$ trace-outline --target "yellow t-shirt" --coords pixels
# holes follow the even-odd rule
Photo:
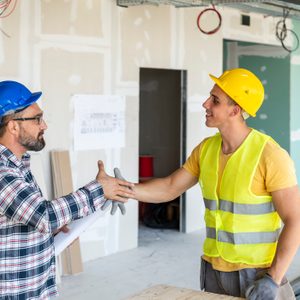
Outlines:
[[[251,189],[254,194],[259,196],[266,195],[270,195],[271,192],[295,186],[297,183],[296,174],[293,162],[287,152],[278,145],[270,141],[266,145],[264,149],[255,174],[253,180]],[[245,268],[262,268],[269,267],[269,265],[258,265],[256,266],[244,264],[235,264],[226,261],[220,257],[209,257],[205,255],[202,258],[211,263],[214,269],[226,272],[239,270]],[[199,161],[202,146],[205,140],[203,140],[192,152],[183,166],[186,170],[199,179],[201,168]],[[232,154],[226,155],[220,151],[219,170],[219,183],[225,167],[228,160]],[[219,194],[219,185],[218,183],[217,192]]]

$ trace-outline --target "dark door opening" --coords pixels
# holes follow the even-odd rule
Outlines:
[[[170,174],[181,166],[185,156],[186,116],[186,71],[180,70],[140,68],[140,97],[139,130],[140,182],[155,177],[163,177]],[[170,202],[159,204],[153,204],[139,203],[139,221],[149,227],[156,228],[170,228],[184,231],[184,220],[182,219],[184,208],[184,194],[176,199]]]

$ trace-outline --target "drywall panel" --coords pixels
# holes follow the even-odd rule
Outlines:
[[[125,149],[122,149],[123,151],[129,149],[127,148],[137,148],[138,144],[138,139],[137,139],[139,131],[139,107],[137,101],[138,101],[138,97],[126,96],[126,120],[128,120],[125,127],[126,137],[125,145]],[[135,173],[134,174],[138,177],[138,173]],[[136,153],[138,153],[138,150],[136,149]],[[131,152],[132,154],[135,153],[135,152]]]
[[[138,182],[138,146],[139,126],[139,114],[138,97],[130,96],[126,96],[126,110],[125,147],[119,150],[119,160],[114,167],[119,167],[124,178],[132,182]],[[133,247],[137,247],[138,242],[137,238],[138,234],[138,208],[137,201],[130,199],[126,205],[126,215],[118,214],[119,218],[118,222],[119,232],[118,243],[119,251],[127,250]]]
[[[72,95],[77,94],[102,94],[104,87],[105,64],[104,63],[105,58],[103,53],[97,53],[82,51],[77,51],[54,48],[41,49],[41,83],[44,94],[44,107],[46,118],[48,123],[47,138],[48,144],[53,148],[70,149],[72,145],[72,131],[71,125],[73,118],[73,109],[71,101]]]
[[[100,150],[95,150],[72,152],[71,153],[72,166],[74,182],[78,188],[79,187],[85,184],[90,181],[95,179],[98,172],[98,168],[97,161],[102,159],[106,171],[109,175],[113,176],[113,170],[111,167],[112,162],[111,161],[111,157],[109,150],[98,149]]]
[[[21,53],[20,55],[21,43],[21,33],[22,33],[20,25],[19,25],[21,17],[20,14],[20,6],[17,6],[13,13],[9,16],[5,18],[0,18],[0,77],[4,77],[4,79],[11,78],[15,78],[19,75],[20,59]]]
[[[280,18],[268,17],[262,14],[253,13],[249,13],[250,19],[250,26],[246,26],[241,24],[241,16],[243,13],[241,11],[229,8],[224,8],[221,10],[222,16],[222,34],[224,38],[237,40],[251,42],[279,45],[280,44],[276,37],[275,32],[276,24]]]
[[[170,26],[171,20],[170,8],[167,6],[156,7],[140,6],[121,10],[120,21],[120,46],[121,80],[132,81],[138,81],[138,68],[142,66],[147,66],[164,68],[170,65],[171,30]]]
[[[137,238],[138,234],[138,220],[137,216],[138,212],[138,204],[136,200],[131,200],[131,198],[127,204],[126,205],[127,214],[124,216],[119,213],[119,236],[118,247],[119,245],[118,251],[122,251],[132,249],[130,248],[136,247],[138,246],[138,242]]]
[[[188,70],[187,74],[188,78],[188,93],[189,97],[188,102],[192,100],[195,94],[201,92],[202,95],[208,95],[211,87],[211,80],[208,75],[210,73],[217,73],[221,70],[220,66],[222,63],[222,36],[220,31],[212,35],[206,35],[200,32],[196,24],[197,17],[201,10],[202,9],[186,9],[184,13],[184,31],[183,40],[179,43],[183,45],[183,68]],[[210,15],[206,21],[211,22],[212,15]],[[202,103],[205,99],[199,99]]]
[[[53,34],[77,36],[88,37],[103,37],[104,33],[103,24],[101,23],[102,9],[101,1],[96,0],[78,1],[63,1],[52,0],[48,1],[41,1],[42,29],[42,34]]]

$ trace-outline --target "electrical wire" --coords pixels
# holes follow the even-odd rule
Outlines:
[[[284,8],[283,11],[283,18],[277,22],[276,27],[276,36],[279,40],[280,41],[283,48],[290,53],[295,51],[298,49],[299,45],[299,40],[298,36],[296,32],[292,30],[287,28],[286,23],[286,18],[287,20],[289,14],[289,10]],[[293,39],[292,40],[294,45],[293,45],[290,47],[288,47],[286,43],[286,39],[288,36],[289,35],[293,37]]]
[[[0,18],[5,18],[11,15],[15,9],[16,8],[17,0],[0,0]],[[0,28],[0,32],[5,36],[9,38],[11,37],[10,35],[5,32],[2,28]],[[11,8],[10,9],[10,10],[7,9]]]
[[[210,35],[216,33],[220,28],[222,23],[222,19],[221,15],[216,9],[214,5],[212,3],[212,8],[207,8],[200,12],[197,18],[197,26],[200,31],[205,34]],[[218,25],[213,29],[209,31],[204,30],[201,26],[200,23],[201,17],[207,12],[212,12],[216,14],[218,18]]]
[[[1,33],[7,37],[7,38],[11,38],[11,36],[4,31],[4,30],[0,28]]]
[[[17,2],[17,0],[0,0],[0,18],[5,18],[11,15],[12,13],[15,9]],[[7,9],[11,8],[10,9],[10,10]]]

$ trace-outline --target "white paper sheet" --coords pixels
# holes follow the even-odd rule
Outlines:
[[[74,95],[72,99],[74,107],[74,151],[84,150],[101,149],[124,147],[125,143],[125,97],[114,95]]]
[[[57,256],[73,242],[82,233],[87,229],[101,216],[106,212],[99,210],[94,213],[86,217],[74,221],[70,224],[68,226],[70,230],[68,233],[59,232],[54,238],[55,256]]]

